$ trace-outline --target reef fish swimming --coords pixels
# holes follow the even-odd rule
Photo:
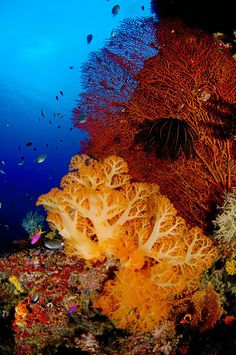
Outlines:
[[[120,7],[118,4],[116,5],[112,8],[112,15],[115,16],[119,13]]]
[[[78,306],[78,304],[75,304],[75,305],[71,307],[68,311],[68,315],[69,314],[73,313],[77,308]]]
[[[41,237],[44,232],[40,229],[40,231],[39,231],[32,237],[31,242],[32,245],[36,243],[37,243],[37,242]]]
[[[52,250],[59,250],[63,248],[64,247],[64,243],[61,240],[55,239],[51,240],[45,240],[44,242],[44,246],[49,249]]]

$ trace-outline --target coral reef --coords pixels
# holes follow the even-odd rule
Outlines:
[[[16,253],[7,258],[0,258],[0,267],[5,273],[1,275],[0,290],[0,301],[1,309],[6,312],[7,317],[13,317],[12,326],[15,336],[14,335],[15,354],[25,354],[42,353],[43,349],[53,347],[55,352],[58,347],[76,334],[77,338],[80,338],[80,333],[88,333],[89,329],[93,329],[93,334],[96,333],[96,323],[92,321],[96,314],[89,306],[89,302],[93,300],[107,277],[109,266],[108,264],[98,265],[90,269],[86,266],[84,260],[78,258],[66,256],[63,251],[54,252],[39,247],[39,249],[30,249]],[[10,285],[12,277],[25,288],[16,294],[14,289],[15,287]],[[101,330],[105,326],[100,321],[97,331]],[[71,314],[69,311],[74,304],[78,306]],[[109,329],[108,322],[105,328]]]
[[[148,46],[158,49],[158,53],[148,59],[144,60],[143,68],[136,72],[127,68],[126,78],[130,78],[127,84],[117,72],[117,77],[129,88],[128,95],[110,89],[111,79],[114,87],[119,87],[108,69],[102,93],[103,99],[93,93],[99,77],[104,73],[103,50],[99,54],[102,63],[96,66],[96,72],[92,70],[90,59],[86,65],[90,70],[84,77],[84,83],[85,91],[78,102],[78,107],[75,111],[74,121],[77,127],[88,130],[90,141],[84,142],[84,152],[103,159],[108,154],[116,154],[125,158],[129,165],[131,175],[138,180],[159,183],[162,193],[167,195],[178,211],[192,225],[198,225],[208,231],[213,227],[211,222],[215,213],[216,205],[221,205],[223,193],[236,184],[235,177],[235,145],[230,128],[225,129],[225,121],[234,122],[231,118],[235,111],[236,93],[234,83],[236,79],[235,61],[231,56],[230,50],[223,46],[220,41],[198,29],[190,29],[179,21],[165,20],[151,26],[147,19],[142,28],[144,38],[146,28],[149,36],[151,30],[155,39]],[[157,158],[154,152],[144,152],[141,144],[134,145],[136,137],[140,132],[142,124],[147,121],[153,123],[162,118],[176,117],[186,122],[197,134],[194,144],[196,154],[187,161],[182,155],[179,160],[174,162]],[[122,50],[116,53],[116,63],[125,63],[123,47],[118,36],[116,44],[121,44]],[[85,108],[89,119],[84,123],[77,123],[77,115]],[[104,50],[109,50],[112,54],[113,48],[109,42]]]
[[[121,158],[114,156],[107,157],[102,161],[97,161],[85,155],[81,156],[76,155],[71,159],[70,168],[71,172],[64,176],[60,184],[61,188],[53,188],[50,192],[39,197],[37,205],[43,204],[48,213],[47,220],[52,227],[57,229],[65,241],[65,253],[78,256],[91,261],[103,260],[111,257],[120,262],[120,269],[116,274],[115,279],[108,282],[105,287],[104,295],[93,304],[102,310],[104,314],[114,320],[117,327],[137,331],[147,332],[153,328],[158,321],[165,320],[170,312],[172,302],[177,295],[192,293],[198,288],[201,274],[210,267],[217,257],[217,250],[214,246],[212,240],[204,235],[198,227],[190,228],[182,218],[178,215],[176,210],[167,198],[159,193],[159,187],[154,184],[131,182],[126,162]]]
[[[103,160],[96,160],[86,155],[75,155],[71,160],[69,173],[62,178],[60,186],[39,197],[37,204],[42,204],[48,212],[47,219],[53,236],[60,234],[65,243],[65,248],[57,250],[46,249],[45,244],[25,245],[25,249],[0,259],[0,324],[7,324],[14,332],[10,346],[4,338],[0,349],[9,353],[21,354],[62,353],[73,349],[94,354],[137,354],[144,353],[169,354],[182,353],[190,347],[196,336],[215,329],[222,324],[229,324],[229,316],[233,325],[234,317],[223,305],[222,300],[235,294],[219,275],[216,283],[216,266],[210,268],[218,257],[218,252],[213,240],[206,236],[199,227],[192,227],[182,218],[167,197],[162,195],[157,184],[134,182],[129,173],[127,163],[120,157],[110,156]],[[220,275],[227,275],[223,263]],[[0,337],[9,337],[5,332]]]

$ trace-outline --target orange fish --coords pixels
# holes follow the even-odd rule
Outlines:
[[[234,323],[235,319],[234,317],[230,315],[226,315],[223,319],[223,321],[225,325],[229,325],[230,326]]]
[[[180,320],[180,324],[184,324],[182,325],[189,324],[190,323],[192,319],[192,315],[189,313],[188,313]]]

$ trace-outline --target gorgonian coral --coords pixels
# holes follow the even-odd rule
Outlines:
[[[160,20],[158,24],[144,20],[137,35],[141,47],[137,50],[133,38],[129,38],[129,31],[132,31],[132,24],[126,23],[126,35],[130,42],[128,50],[126,41],[123,46],[124,32],[116,37],[115,56],[113,56],[114,47],[109,43],[99,54],[95,65],[95,54],[90,57],[84,68],[83,83],[85,89],[81,95],[74,116],[74,122],[77,127],[88,131],[91,140],[83,142],[84,152],[103,159],[106,154],[116,154],[123,157],[128,162],[131,174],[138,180],[158,183],[162,193],[166,194],[184,218],[193,225],[197,224],[208,231],[215,214],[215,206],[221,203],[223,191],[228,191],[235,183],[236,170],[235,155],[235,142],[232,136],[233,116],[235,112],[236,92],[234,84],[236,80],[236,63],[228,49],[212,36],[198,29],[190,28],[177,20]],[[163,126],[159,127],[158,121],[165,120],[169,126],[173,117],[184,123],[187,129],[181,130],[180,134],[171,130],[163,131]],[[135,66],[135,60],[139,57],[142,45],[147,54],[147,46],[155,52],[148,58],[143,58],[143,68]],[[86,123],[79,123],[77,119],[79,114],[85,110],[88,117]],[[176,162],[158,158],[164,154],[168,158],[179,158]],[[148,121],[150,129],[142,131],[142,125]],[[139,135],[143,138],[139,144],[135,144]],[[185,159],[184,152],[189,159]],[[120,68],[125,68],[125,73]],[[186,131],[188,136],[186,141]]]
[[[48,193],[39,197],[36,205],[43,204],[48,213],[47,220],[49,224],[56,228],[65,240],[65,251],[70,254],[75,254],[88,260],[100,260],[111,257],[118,260],[120,264],[120,270],[116,273],[116,278],[105,286],[105,294],[94,304],[103,310],[104,314],[111,316],[117,326],[123,328],[129,327],[134,330],[148,331],[160,320],[167,317],[173,300],[178,295],[190,293],[197,289],[199,285],[201,274],[212,265],[217,256],[217,251],[211,239],[205,236],[199,227],[191,228],[178,213],[167,197],[160,194],[158,185],[146,183],[138,183],[131,181],[126,162],[122,158],[115,156],[109,156],[101,162],[84,155],[80,156],[76,155],[72,158],[70,166],[71,172],[64,176],[60,184],[61,188],[54,188]]]

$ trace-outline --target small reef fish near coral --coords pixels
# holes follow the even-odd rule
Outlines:
[[[38,241],[42,236],[43,233],[45,233],[41,230],[39,231],[34,235],[33,235],[31,239],[31,243],[32,245],[38,242]]]

